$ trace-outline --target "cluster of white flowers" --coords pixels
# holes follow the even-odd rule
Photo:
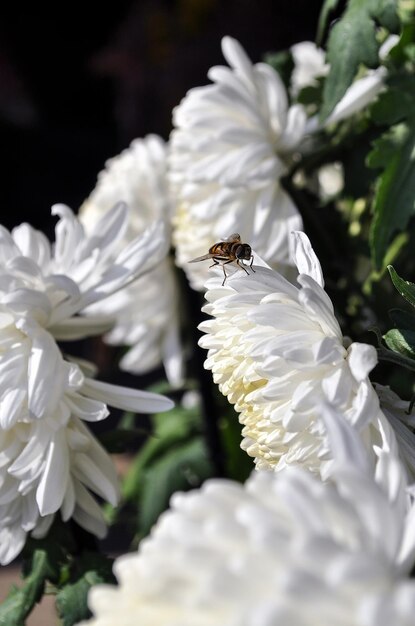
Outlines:
[[[25,223],[10,232],[0,226],[0,563],[7,564],[20,553],[28,535],[44,537],[58,512],[101,538],[107,530],[102,512],[92,493],[116,506],[120,494],[112,460],[83,422],[103,420],[108,414],[107,405],[144,413],[169,410],[173,402],[156,394],[124,388],[94,380],[94,365],[65,355],[57,344],[103,333],[110,344],[129,346],[119,365],[132,373],[148,372],[163,363],[170,384],[180,385],[185,377],[179,323],[179,297],[173,264],[168,255],[171,239],[176,249],[176,260],[195,290],[207,289],[200,346],[208,350],[205,367],[213,372],[213,380],[240,415],[243,448],[254,460],[257,470],[244,486],[225,480],[212,481],[189,494],[175,494],[170,507],[135,554],[119,558],[114,566],[119,587],[98,586],[90,592],[91,626],[218,626],[275,626],[278,622],[302,626],[333,624],[341,626],[410,626],[415,616],[415,584],[407,577],[415,561],[414,507],[415,446],[414,421],[406,416],[404,404],[390,389],[372,385],[369,376],[378,361],[374,347],[344,338],[325,289],[321,265],[302,229],[301,216],[282,183],[311,133],[322,131],[366,106],[382,89],[387,70],[381,66],[353,83],[322,127],[296,99],[301,90],[329,73],[324,51],[307,41],[292,47],[294,67],[288,92],[276,70],[263,63],[252,64],[237,40],[225,36],[221,45],[228,67],[212,67],[208,75],[213,84],[191,90],[173,112],[174,129],[168,144],[154,134],[134,141],[127,150],[107,162],[92,193],[81,208],[79,220],[65,205],[55,205],[52,212],[59,217],[54,244]],[[187,263],[233,232],[240,232],[253,248],[255,265],[244,273],[236,264],[215,268],[208,281],[206,265]],[[322,169],[318,174],[322,196],[332,198],[342,187],[342,178]],[[382,60],[396,40],[389,40],[379,55]]]
[[[57,510],[65,521],[72,517],[83,527],[99,536],[105,535],[104,517],[90,490],[115,505],[118,499],[118,485],[111,459],[82,422],[103,420],[108,414],[107,404],[139,412],[154,412],[171,409],[171,401],[158,395],[120,387],[93,380],[90,365],[63,355],[55,341],[80,339],[107,330],[113,321],[105,315],[82,315],[86,308],[120,289],[159,262],[166,252],[166,241],[162,224],[155,224],[118,254],[113,253],[127,225],[127,208],[121,204],[116,206],[97,223],[95,228],[88,237],[81,224],[66,206],[56,205],[52,212],[60,217],[56,227],[56,239],[53,248],[43,234],[24,223],[10,232],[0,227],[0,469],[0,563],[7,564],[22,550],[28,531],[38,538],[46,533]]]

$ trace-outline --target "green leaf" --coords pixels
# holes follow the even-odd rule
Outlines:
[[[393,125],[412,116],[415,106],[415,77],[411,76],[404,76],[399,80],[390,81],[390,86],[388,90],[379,95],[377,101],[372,104],[370,112],[372,120],[377,124],[382,125]]]
[[[38,549],[33,552],[30,562],[30,564],[27,568],[28,573],[25,577],[23,586],[19,588],[14,587],[0,607],[0,626],[23,626],[26,618],[30,613],[37,602],[39,602],[43,594],[46,581],[58,578],[58,571],[54,562],[54,557],[56,553],[52,549],[49,551],[45,549]]]
[[[136,499],[140,494],[142,486],[142,476],[145,469],[162,456],[178,443],[186,441],[193,436],[198,429],[200,419],[197,409],[187,410],[180,407],[176,407],[167,413],[153,415],[153,421],[155,424],[155,431],[153,436],[151,436],[143,446],[133,462],[129,471],[123,482],[122,489],[123,498],[126,500]]]
[[[213,475],[213,470],[203,439],[199,437],[187,442],[177,445],[147,469],[143,477],[142,497],[140,499],[140,505],[139,520],[141,533],[147,534],[160,515],[168,506],[171,495],[175,492],[199,486],[205,479]]]
[[[70,581],[58,594],[56,600],[56,605],[58,614],[62,620],[63,626],[72,626],[77,623],[90,617],[91,613],[88,608],[87,603],[87,596],[91,586],[102,583],[116,583],[115,578],[112,572],[113,561],[102,554],[86,552],[76,559],[71,575]]]
[[[389,315],[395,327],[408,329],[415,332],[415,314],[399,309],[393,309],[389,311]]]
[[[320,118],[322,122],[327,118],[353,81],[361,64],[370,67],[375,67],[379,64],[378,55],[379,45],[376,38],[376,25],[371,12],[373,8],[371,0],[349,0],[346,10],[340,20],[336,22],[330,33],[328,41],[327,59],[330,64],[330,71],[326,79],[323,90],[323,104],[321,109]]]
[[[330,14],[335,10],[339,3],[339,0],[325,0],[321,9],[319,17],[317,30],[316,41],[317,45],[321,46],[323,41],[324,34],[326,30],[327,25]]]
[[[376,268],[380,267],[392,235],[397,231],[405,230],[409,220],[413,216],[415,207],[415,116],[405,124],[398,125],[386,133],[382,143],[378,143],[369,159],[371,166],[385,166],[384,172],[378,180],[373,203],[373,218],[370,235],[370,244],[373,261]]]
[[[372,16],[376,18],[376,22],[387,29],[390,33],[398,33],[400,26],[400,21],[397,12],[397,0],[372,0],[367,4],[370,4],[370,11]]]
[[[399,366],[407,369],[411,371],[415,371],[415,360],[399,353],[386,348],[378,348],[377,350],[379,361],[387,361]]]
[[[390,349],[403,355],[410,358],[415,359],[415,332],[407,329],[399,329],[395,328],[388,331],[384,336],[385,343]]]
[[[406,281],[400,277],[391,265],[388,268],[392,281],[394,285],[400,294],[413,306],[415,306],[415,284],[410,282]]]
[[[372,327],[370,330],[375,333],[378,343],[377,353],[378,355],[379,361],[386,361],[405,368],[411,371],[415,371],[415,360],[399,353],[384,347],[381,342],[382,342],[382,336],[378,328]]]
[[[413,44],[415,37],[415,23],[409,23],[403,25],[402,31],[398,42],[392,49],[389,54],[388,60],[394,65],[398,68],[403,65],[408,57],[407,50],[409,46],[410,49]]]

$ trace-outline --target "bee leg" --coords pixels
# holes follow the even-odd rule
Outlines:
[[[255,273],[255,270],[253,268],[253,263],[254,257],[252,254],[251,259],[250,266],[251,270]]]
[[[229,263],[233,262],[233,259],[229,259],[228,261],[224,261],[221,265],[222,265],[224,275],[224,279],[222,283],[222,285],[223,287],[225,283],[227,278],[227,275],[225,271],[225,267],[224,266]]]
[[[243,263],[242,264],[240,259],[237,259],[237,265],[245,271],[248,276],[249,274],[249,273]]]
[[[218,265],[220,264],[218,260],[217,259],[213,259],[214,262],[213,263],[210,267],[209,265],[209,270],[212,267],[216,266],[214,265]]]

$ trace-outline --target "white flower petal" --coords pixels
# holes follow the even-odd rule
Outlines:
[[[325,122],[325,125],[336,123],[348,117],[361,110],[374,100],[384,87],[384,81],[387,72],[385,68],[381,66],[375,70],[370,71],[367,75],[362,78],[355,81],[348,89],[343,97],[336,106]]]
[[[174,404],[171,400],[158,394],[133,389],[114,385],[86,378],[82,388],[82,392],[89,397],[106,403],[112,406],[126,410],[135,411],[139,413],[150,413],[167,411],[173,408]]]
[[[49,444],[48,453],[45,462],[45,468],[36,493],[36,499],[39,507],[39,511],[42,516],[48,515],[56,512],[61,506],[67,487],[69,475],[69,457],[66,438],[63,430],[59,430],[54,435]]]
[[[299,274],[305,274],[311,277],[316,283],[322,287],[324,287],[324,282],[321,265],[311,245],[310,241],[305,233],[296,231],[292,233],[294,241],[294,248],[295,260]]]
[[[359,383],[364,380],[376,365],[378,361],[376,349],[371,345],[354,342],[348,349],[348,361],[352,374]]]

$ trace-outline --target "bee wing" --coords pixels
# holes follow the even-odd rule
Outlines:
[[[239,233],[234,233],[227,237],[227,239],[225,241],[234,243],[239,242],[241,242],[241,238]]]
[[[209,253],[198,257],[197,257],[187,262],[192,263],[197,262],[213,258],[214,255],[213,255]]]

